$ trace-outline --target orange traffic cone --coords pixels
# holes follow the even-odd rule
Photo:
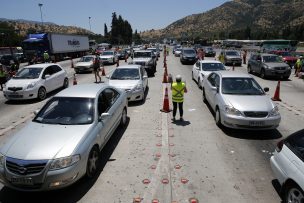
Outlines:
[[[159,110],[166,113],[167,113],[171,111],[169,107],[169,102],[168,93],[168,89],[166,86],[165,93],[163,104],[163,109]]]
[[[116,65],[116,67],[119,67],[119,60],[118,58]]]
[[[275,91],[274,97],[270,98],[274,101],[281,101],[280,96],[280,82],[279,80]]]
[[[71,68],[74,68],[73,59],[71,59]]]
[[[126,54],[125,56],[125,62],[127,62],[127,60],[128,56]]]
[[[73,77],[73,85],[77,85],[77,81],[76,74],[74,74]]]
[[[168,83],[167,75],[168,76],[166,69],[165,69],[163,77],[163,79],[162,83]]]

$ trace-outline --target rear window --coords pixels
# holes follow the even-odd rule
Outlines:
[[[304,160],[304,130],[302,130],[297,132],[296,132],[288,137],[285,141],[285,145],[292,151],[301,159]]]

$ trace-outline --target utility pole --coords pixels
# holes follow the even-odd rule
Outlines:
[[[40,9],[41,19],[42,26],[43,26],[43,22],[42,9],[41,9],[43,5],[44,4],[40,3],[38,5]]]

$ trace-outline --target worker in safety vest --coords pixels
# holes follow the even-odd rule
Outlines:
[[[48,63],[49,61],[49,55],[47,51],[46,51],[43,53],[44,63]]]
[[[178,105],[180,116],[180,120],[183,121],[183,107],[184,97],[184,93],[187,93],[187,90],[185,82],[182,82],[182,77],[179,75],[177,75],[176,78],[176,82],[173,82],[171,86],[172,93],[173,111],[173,121],[175,121],[175,118],[177,109],[177,105]]]
[[[300,72],[302,68],[303,65],[300,57],[299,60],[298,58],[294,66],[295,67],[295,71],[294,73],[296,76],[297,72]]]

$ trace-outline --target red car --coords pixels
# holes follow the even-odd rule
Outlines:
[[[286,63],[292,68],[295,64],[298,58],[292,55],[291,52],[287,51],[283,51],[277,50],[278,51],[274,51],[271,53],[281,56],[284,62]]]

